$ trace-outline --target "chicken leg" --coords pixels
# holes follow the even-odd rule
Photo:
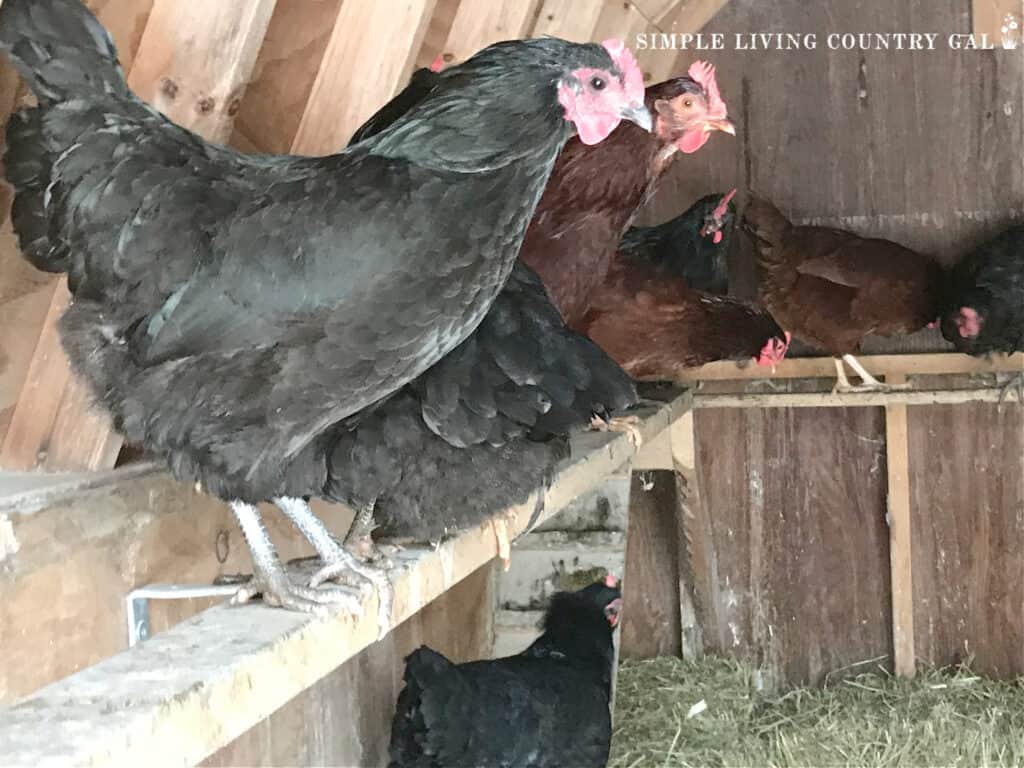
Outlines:
[[[837,382],[833,389],[833,393],[842,392],[882,392],[906,388],[906,385],[890,385],[879,381],[868,372],[852,354],[846,354],[839,358],[834,358],[837,376]],[[847,377],[843,365],[844,361],[861,379],[861,385],[852,385]]]
[[[236,500],[229,505],[238,522],[251,552],[254,574],[236,593],[231,602],[237,604],[246,602],[261,593],[264,602],[293,610],[326,616],[328,606],[332,604],[341,605],[357,615],[362,613],[361,601],[357,593],[343,587],[321,589],[296,584],[289,577],[281,563],[256,506]]]
[[[390,625],[393,591],[387,573],[390,564],[385,560],[381,565],[368,564],[335,539],[323,523],[312,511],[303,499],[283,497],[275,499],[275,503],[313,545],[320,557],[323,565],[309,580],[309,588],[315,589],[327,581],[353,573],[377,587],[378,601],[378,624],[381,637],[388,632]],[[358,512],[352,528],[358,530],[361,516],[366,510]],[[372,505],[369,509],[369,519],[362,522],[372,530]]]

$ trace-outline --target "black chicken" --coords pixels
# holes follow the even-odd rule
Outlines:
[[[528,648],[517,656],[458,664],[423,646],[408,657],[404,678],[406,686],[400,694],[392,726],[390,754],[392,768],[435,768],[454,766],[521,768],[536,766],[598,767],[607,764],[611,738],[610,695],[614,658],[613,635],[622,601],[616,578],[611,577],[573,593],[555,594],[544,618],[544,633]]]
[[[961,352],[973,355],[983,355],[1002,352],[1008,354],[1024,350],[1024,225],[1016,225],[977,248],[953,267],[947,274],[947,297],[940,321],[943,336]],[[1004,395],[1010,387],[1016,385],[1020,402],[1024,402],[1024,373],[1008,382]]]
[[[619,245],[619,257],[645,261],[685,281],[689,288],[707,293],[723,295],[728,292],[728,278],[727,255],[734,227],[736,209],[732,199],[736,192],[735,188],[724,196],[706,195],[677,217],[658,225],[644,227],[634,226],[625,233]]]
[[[552,39],[498,43],[443,73],[431,95],[386,130],[340,154],[325,157],[249,156],[212,144],[173,124],[129,92],[108,34],[78,0],[6,0],[0,7],[0,46],[32,88],[39,104],[12,117],[7,134],[6,174],[17,190],[12,216],[26,258],[43,270],[67,273],[75,301],[62,320],[63,340],[73,365],[128,439],[167,459],[175,474],[229,500],[253,554],[256,587],[270,602],[311,611],[330,601],[357,605],[345,589],[319,590],[290,583],[262,525],[255,503],[272,499],[312,543],[326,566],[313,582],[350,570],[382,584],[376,573],[336,543],[303,498],[324,493],[339,450],[361,450],[369,467],[385,463],[393,444],[345,444],[345,436],[381,404],[459,346],[481,321],[507,278],[554,160],[575,127],[582,140],[597,143],[624,118],[649,126],[640,72],[629,51],[620,45],[579,45]],[[433,389],[439,413],[453,417],[451,384]],[[508,415],[497,400],[493,412],[473,414],[501,422],[530,418],[524,410]]]

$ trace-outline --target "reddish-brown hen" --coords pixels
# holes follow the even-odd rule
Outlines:
[[[687,77],[675,78],[647,88],[645,100],[655,118],[654,130],[649,133],[638,127],[623,124],[599,146],[586,146],[574,138],[563,149],[528,230],[519,257],[540,276],[551,297],[570,326],[575,328],[586,312],[591,292],[600,285],[616,253],[620,238],[671,162],[681,153],[696,152],[715,130],[735,133],[718,90],[713,68],[702,61],[691,66]]]
[[[735,298],[694,290],[683,276],[709,273],[709,266],[723,261],[733,222],[733,209],[728,196],[707,196],[673,221],[625,239],[602,284],[592,291],[589,308],[579,327],[635,379],[673,379],[687,369],[718,360],[753,360],[760,365],[773,366],[783,359],[790,338],[768,313]]]
[[[814,226],[794,226],[769,201],[753,197],[745,213],[744,225],[757,241],[761,301],[781,325],[797,337],[835,356],[838,391],[861,391],[887,388],[872,377],[853,356],[867,334],[889,335],[913,333],[937,318],[942,300],[942,270],[932,258],[885,239],[864,238],[848,231]],[[841,361],[845,361],[863,379],[863,385],[850,386]]]

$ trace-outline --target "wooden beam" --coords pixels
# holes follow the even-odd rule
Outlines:
[[[911,375],[963,374],[1024,371],[1024,353],[1016,353],[1009,356],[999,355],[991,359],[977,358],[957,353],[928,353],[924,354],[859,355],[858,360],[871,374],[884,376],[896,373]],[[776,378],[835,378],[835,362],[832,357],[787,358],[779,363],[774,373],[770,373],[762,367],[752,365],[742,368],[729,361],[714,362],[685,372],[677,378],[682,382],[745,380],[766,380]]]
[[[972,9],[973,32],[981,43],[980,36],[986,34],[989,45],[1000,47],[1024,47],[1024,0],[973,0]]]
[[[707,24],[728,4],[729,0],[682,0],[682,2],[677,2],[652,19],[662,32],[679,34],[699,32]]]
[[[905,403],[886,405],[886,456],[888,483],[888,520],[890,531],[890,551],[894,661],[895,673],[903,677],[911,677],[915,674],[914,615],[912,565],[907,408]],[[901,374],[893,374],[885,378],[887,382],[896,385],[905,383],[906,377]]]
[[[136,92],[156,100],[158,107],[169,110],[176,121],[214,140],[226,137],[260,47],[276,0],[258,0],[243,4],[181,3],[176,0],[155,0],[127,81]],[[57,321],[70,299],[64,278],[56,285],[44,325],[0,451],[0,466],[9,469],[81,470],[114,466],[121,441],[104,413],[90,411],[88,389],[72,375],[60,343]]]
[[[178,124],[183,125],[211,141],[225,142],[228,138],[273,13],[276,0],[254,0],[244,3],[182,3],[177,0],[157,0],[150,15],[128,82],[133,91]]]
[[[463,61],[484,47],[498,41],[526,37],[534,26],[540,0],[491,0],[487,2],[468,2],[464,0],[460,5],[454,19],[442,52],[446,62]]]
[[[604,4],[603,0],[544,0],[541,5],[531,36],[538,37],[546,35],[563,38],[575,42],[586,42],[595,41],[595,32]]]
[[[217,606],[97,665],[47,687],[5,709],[0,724],[0,753],[10,765],[117,764],[152,761],[154,754],[178,765],[196,764],[255,725],[378,639],[375,596],[365,599],[363,616],[336,615],[324,620],[255,604],[235,607]],[[499,544],[489,523],[442,543],[438,548],[409,548],[397,554],[392,579],[395,591],[392,628],[499,554]],[[537,516],[536,497],[503,513],[508,535],[515,537],[548,518],[580,494],[597,486],[606,476],[632,459],[636,446],[622,433],[587,432],[574,439],[571,456],[544,495],[543,511]],[[653,439],[691,406],[688,394],[676,395],[665,403],[645,404],[636,411],[640,439]]]
[[[354,130],[405,85],[411,72],[435,6],[435,0],[376,0],[372,2],[343,2],[292,146],[292,151],[300,154],[319,155],[331,153],[346,145]]]
[[[694,409],[715,408],[781,408],[804,407],[874,407],[894,405],[922,405],[955,404],[975,402],[999,403],[1001,398],[1011,406],[1015,401],[1015,395],[1003,392],[1000,388],[981,388],[975,389],[923,390],[896,390],[888,392],[840,393],[825,392],[768,394],[756,393],[694,395]],[[903,374],[888,374],[888,380]]]

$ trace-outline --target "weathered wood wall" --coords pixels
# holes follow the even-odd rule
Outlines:
[[[872,0],[775,1],[733,0],[703,31],[726,34],[726,52],[685,52],[683,62],[704,57],[716,62],[720,87],[738,127],[738,140],[716,136],[699,154],[680,161],[643,217],[646,222],[668,219],[711,190],[748,189],[768,196],[797,221],[838,225],[935,253],[947,263],[1012,220],[1024,218],[1024,50],[956,51],[945,46],[948,33],[972,31],[971,0],[916,0],[894,4]],[[768,679],[783,683],[818,681],[831,670],[892,653],[883,409],[702,410],[695,415],[702,510],[686,524],[702,551],[681,553],[683,570],[696,557],[695,591],[705,648],[748,657],[761,665]],[[1024,673],[1024,574],[1017,556],[1024,531],[1024,432],[1021,406],[967,405],[908,408],[911,488],[914,637],[917,656],[940,665],[973,654],[980,669],[1004,675]],[[824,46],[827,32],[940,32],[936,51],[830,51]],[[818,32],[818,50],[734,51],[736,32]],[[741,237],[729,260],[741,294],[754,295],[756,284],[750,245]],[[916,351],[943,348],[935,332],[869,345],[870,350]]]

